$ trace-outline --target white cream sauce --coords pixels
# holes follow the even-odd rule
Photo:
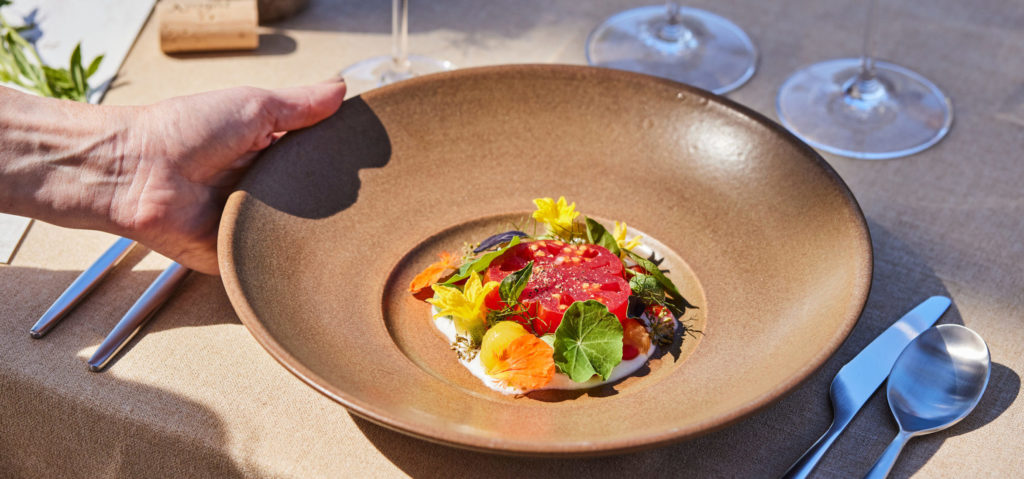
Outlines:
[[[642,352],[632,359],[620,362],[612,371],[607,380],[602,380],[599,376],[595,376],[589,380],[581,383],[572,381],[568,375],[557,372],[549,383],[538,390],[574,390],[587,389],[617,381],[632,374],[642,367],[658,348],[653,342],[647,352]],[[491,376],[487,375],[478,354],[471,360],[458,359],[469,371],[491,389],[507,394],[522,394],[530,391],[525,391],[507,387],[501,384]],[[435,326],[447,339],[450,344],[454,344],[456,339],[456,330],[452,316],[441,316],[434,318]],[[437,307],[431,307],[431,314],[434,315],[438,313]]]

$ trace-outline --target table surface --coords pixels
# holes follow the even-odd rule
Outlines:
[[[904,0],[879,2],[876,22],[878,56],[930,77],[953,98],[956,113],[952,131],[940,144],[918,155],[893,161],[859,161],[825,155],[859,200],[869,224],[875,252],[874,282],[862,318],[842,348],[809,380],[780,401],[726,429],[692,440],[640,453],[582,460],[523,459],[468,452],[414,439],[367,422],[303,384],[272,359],[239,323],[218,278],[194,274],[116,363],[104,373],[89,373],[85,360],[168,260],[139,248],[64,323],[43,340],[31,340],[26,332],[64,288],[114,241],[110,235],[34,223],[12,263],[0,270],[0,476],[370,477],[468,475],[484,471],[493,477],[562,475],[741,477],[777,477],[827,428],[831,418],[827,386],[840,367],[911,306],[931,295],[949,295],[955,304],[940,322],[965,324],[989,342],[993,364],[990,386],[975,412],[956,427],[911,441],[894,469],[894,477],[1017,477],[1024,468],[1024,409],[1017,400],[1024,363],[1024,199],[1024,4],[1005,1]],[[390,2],[312,0],[309,8],[292,19],[261,28],[261,49],[250,53],[167,56],[159,51],[156,23],[151,17],[103,103],[142,104],[177,95],[239,85],[278,87],[324,80],[356,60],[389,51]],[[585,63],[584,44],[588,31],[609,15],[637,4],[623,0],[597,2],[443,0],[411,4],[412,52],[447,58],[462,67],[507,63]],[[774,118],[774,98],[782,80],[803,64],[860,53],[865,4],[851,0],[701,1],[686,2],[732,19],[749,33],[761,51],[759,69],[750,82],[727,96]],[[863,476],[897,430],[882,393],[876,393],[819,465],[818,477]]]

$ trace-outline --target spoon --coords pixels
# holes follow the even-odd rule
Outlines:
[[[939,325],[924,331],[908,345],[893,365],[887,384],[887,395],[889,404],[900,430],[867,475],[866,479],[882,479],[888,475],[904,445],[911,437],[935,432],[949,427],[963,419],[975,408],[987,386],[990,374],[990,354],[985,341],[974,331],[960,325]]]

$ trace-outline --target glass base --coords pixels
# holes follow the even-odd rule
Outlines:
[[[811,146],[834,154],[861,159],[889,159],[913,154],[932,146],[943,138],[951,127],[953,114],[951,100],[931,82],[913,71],[890,63],[875,61],[874,78],[860,79],[861,58],[848,58],[822,62],[800,69],[783,83],[777,99],[777,115],[784,126]]]
[[[611,17],[593,31],[587,41],[586,54],[589,65],[626,70],[667,78],[721,94],[734,90],[750,79],[756,69],[757,51],[747,34],[731,21],[706,11],[689,8],[680,8],[680,24],[668,25],[668,9],[664,6],[650,6],[626,10]]]
[[[417,55],[409,55],[406,68],[397,68],[391,56],[379,56],[360,61],[346,68],[339,73],[345,79],[347,87],[347,96],[351,97],[382,86],[417,76],[451,70],[456,67],[450,62]]]

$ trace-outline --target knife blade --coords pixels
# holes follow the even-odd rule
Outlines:
[[[908,344],[922,332],[932,326],[950,306],[951,299],[941,296],[932,296],[906,314],[875,339],[840,370],[830,385],[830,395],[834,412],[834,422],[820,439],[792,465],[783,478],[806,478],[827,450],[871,396],[887,378],[896,360]]]

